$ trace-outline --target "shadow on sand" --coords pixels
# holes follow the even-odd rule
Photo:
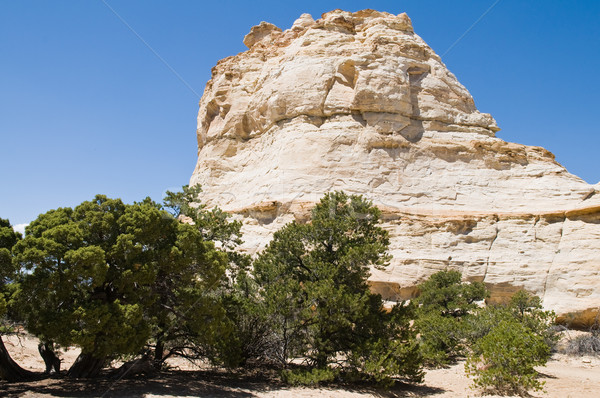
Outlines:
[[[147,378],[125,379],[116,381],[108,378],[90,379],[69,379],[53,377],[22,383],[8,383],[0,382],[0,396],[16,397],[27,396],[56,397],[124,397],[133,398],[170,396],[191,397],[253,397],[269,392],[282,393],[294,389],[276,380],[270,380],[264,377],[250,376],[218,371],[178,371],[162,372],[156,376]],[[443,389],[428,387],[424,385],[415,385],[398,383],[390,390],[383,390],[372,386],[352,385],[338,385],[330,386],[323,388],[335,396],[335,391],[346,391],[367,394],[371,396],[386,398],[407,397],[426,397],[433,396],[443,393]],[[315,390],[315,396],[323,395]],[[290,397],[295,394],[290,391]]]

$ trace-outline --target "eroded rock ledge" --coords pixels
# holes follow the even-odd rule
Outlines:
[[[469,93],[444,66],[439,58],[413,30],[411,22],[406,13],[396,16],[371,10],[352,13],[337,10],[326,14],[315,22],[310,15],[304,14],[285,32],[270,23],[262,22],[243,39],[249,51],[218,61],[200,104],[201,111],[198,118],[198,142],[200,148],[216,138],[249,139],[259,136],[279,122],[301,116],[320,119],[318,123],[333,116],[346,115],[357,115],[362,122],[380,132],[389,133],[403,131],[405,135],[417,136],[424,130],[448,131],[456,128],[491,136],[498,130],[492,116],[478,112]]]
[[[218,62],[199,105],[198,132],[199,159],[190,183],[203,185],[205,203],[222,207],[244,222],[245,250],[254,254],[268,243],[273,232],[291,220],[306,221],[311,208],[327,191],[338,190],[365,195],[383,210],[384,227],[390,231],[392,262],[386,272],[373,270],[372,287],[390,299],[406,299],[415,293],[415,286],[435,271],[446,268],[460,269],[467,279],[484,281],[492,290],[493,300],[501,300],[523,287],[543,297],[544,305],[562,314],[600,308],[600,184],[590,185],[566,171],[544,148],[508,143],[494,136],[498,128],[492,116],[478,111],[471,96],[425,42],[414,32],[409,17],[368,10],[351,13],[335,9],[316,20],[305,13],[286,31],[263,21],[243,39],[249,50]]]

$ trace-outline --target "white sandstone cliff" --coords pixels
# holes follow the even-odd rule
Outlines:
[[[245,250],[254,253],[266,246],[273,232],[291,220],[306,221],[311,208],[325,192],[336,190],[365,195],[383,210],[384,227],[390,231],[393,260],[386,271],[373,271],[372,286],[389,299],[409,298],[415,291],[415,286],[433,272],[449,267],[460,270],[469,280],[482,280],[491,288],[493,299],[501,299],[522,287],[541,296],[546,307],[563,313],[600,307],[600,185],[591,186],[565,170],[546,149],[508,143],[494,136],[498,128],[492,116],[478,112],[471,96],[421,38],[414,33],[407,14],[394,15],[368,10],[353,13],[337,10],[325,14],[317,21],[305,13],[286,32],[264,21],[243,38],[250,50],[217,62],[200,103],[198,119],[198,162],[190,183],[203,185],[202,202],[225,209],[244,221]]]

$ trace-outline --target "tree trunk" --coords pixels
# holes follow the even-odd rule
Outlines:
[[[67,372],[67,376],[73,378],[89,378],[96,377],[105,365],[106,359],[104,358],[97,358],[89,354],[81,353],[73,364]]]
[[[5,380],[9,382],[15,382],[28,380],[33,378],[34,373],[24,369],[20,367],[17,363],[13,361],[2,340],[0,335],[0,378]]]
[[[164,344],[162,338],[162,334],[160,334],[156,339],[156,343],[154,355],[154,367],[157,369],[161,369],[164,361]]]
[[[53,343],[38,343],[38,350],[43,359],[45,363],[46,367],[45,374],[51,374],[53,369],[55,373],[60,373],[60,369],[61,363],[60,359],[58,358],[53,350]]]

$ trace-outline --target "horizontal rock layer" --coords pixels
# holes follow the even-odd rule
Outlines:
[[[438,269],[453,268],[461,270],[466,279],[484,281],[492,290],[493,300],[502,300],[521,287],[542,296],[546,307],[564,313],[600,307],[600,185],[593,186],[568,173],[546,149],[508,143],[494,136],[498,128],[492,116],[478,112],[470,95],[420,37],[414,33],[409,17],[366,10],[353,13],[336,10],[316,21],[305,13],[286,31],[264,22],[253,28],[243,41],[250,50],[218,62],[201,100],[198,121],[199,159],[190,183],[203,185],[203,201],[231,212],[244,222],[245,250],[254,254],[267,244],[273,232],[291,220],[306,221],[311,207],[327,192],[337,190],[365,195],[384,211],[384,227],[390,231],[393,260],[386,271],[373,270],[372,286],[390,300],[412,297],[416,285]]]

